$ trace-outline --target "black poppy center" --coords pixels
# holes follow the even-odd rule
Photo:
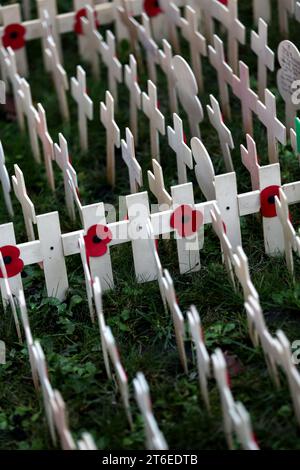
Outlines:
[[[157,8],[159,8],[159,5],[158,0],[154,0],[154,6]]]
[[[190,216],[186,215],[182,215],[182,224],[187,224],[190,220]]]
[[[4,260],[4,264],[7,265],[11,264],[12,260],[12,257],[10,256],[6,256],[2,259]]]
[[[10,38],[13,40],[17,39],[19,35],[17,31],[14,31],[10,33]]]
[[[268,197],[268,203],[271,204],[275,204],[275,195],[272,195]]]
[[[93,237],[93,243],[98,244],[102,242],[102,239],[100,238],[96,235]]]

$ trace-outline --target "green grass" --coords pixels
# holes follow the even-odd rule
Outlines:
[[[207,413],[199,393],[197,377],[188,340],[186,345],[190,361],[188,377],[184,374],[179,362],[170,315],[164,312],[157,283],[139,284],[135,282],[130,244],[111,249],[116,289],[104,295],[104,313],[116,339],[132,391],[132,381],[137,371],[143,371],[149,383],[156,418],[171,448],[194,449],[226,449],[219,396],[214,380],[210,380],[211,415]],[[129,429],[116,386],[106,378],[97,325],[93,326],[90,321],[79,255],[67,260],[70,288],[66,302],[62,303],[46,298],[43,275],[39,267],[26,267],[23,280],[33,336],[40,341],[46,355],[51,383],[60,390],[69,410],[70,427],[76,438],[85,430],[91,432],[99,449],[144,449],[143,424],[132,397],[134,427]],[[254,431],[262,449],[300,449],[299,434],[285,377],[280,390],[276,390],[268,375],[262,351],[253,348],[248,334],[242,294],[234,292],[222,265],[219,244],[211,229],[207,229],[204,249],[201,253],[201,272],[190,275],[179,276],[175,241],[159,241],[159,253],[164,267],[169,269],[174,281],[180,306],[184,312],[194,303],[200,312],[210,354],[217,347],[239,358],[241,371],[236,375],[230,374],[234,398],[243,402],[251,415]],[[129,194],[128,174],[119,151],[116,158],[117,183],[115,193],[107,186],[105,175],[105,133],[99,120],[99,104],[104,98],[107,85],[106,72],[103,67],[100,83],[93,83],[88,65],[84,64],[88,77],[88,90],[94,102],[95,119],[89,126],[90,151],[86,155],[80,152],[77,129],[76,108],[70,99],[71,125],[62,124],[51,80],[42,67],[40,41],[34,41],[27,47],[30,67],[30,82],[35,103],[41,102],[46,109],[51,135],[57,142],[57,135],[61,130],[68,141],[73,163],[78,173],[81,198],[87,204],[100,201],[118,204],[118,196]],[[7,346],[7,364],[0,367],[0,449],[52,449],[41,397],[34,392],[26,346],[18,343],[10,311],[0,312],[1,337]],[[281,327],[292,342],[300,338],[299,308],[300,304],[299,261],[296,262],[297,283],[293,285],[283,259],[270,259],[265,256],[261,222],[255,215],[242,219],[243,245],[249,260],[253,281],[260,295],[268,326],[273,333]],[[20,133],[16,123],[8,121],[2,112],[0,133],[10,173],[13,174],[13,164],[18,163],[24,173],[30,196],[35,204],[37,214],[58,210],[63,232],[80,228],[79,220],[73,225],[68,217],[64,205],[63,182],[59,171],[55,171],[57,190],[54,196],[48,188],[43,167],[35,163],[30,149],[28,135]],[[229,124],[236,146],[233,157],[238,179],[239,193],[251,190],[249,175],[241,163],[239,147],[246,140],[242,129],[239,101],[232,97],[233,120]],[[241,48],[241,55],[252,71],[251,85],[256,88],[256,59],[249,47],[249,32],[252,26],[250,2],[239,2],[241,20],[248,26],[247,47]],[[212,158],[218,175],[225,171],[216,134],[209,124],[207,117],[201,128],[203,140]],[[146,170],[151,168],[150,146],[147,120],[141,113],[139,117],[140,135],[137,157],[142,165],[146,190]],[[281,149],[280,155],[283,183],[299,180],[300,174],[298,161],[289,146]],[[176,160],[165,139],[161,137],[161,158],[167,188],[176,183]],[[74,75],[78,59],[76,43],[73,33],[63,37],[65,64],[69,77]],[[119,89],[120,103],[116,119],[124,135],[125,127],[129,125],[128,93],[123,84]],[[205,94],[200,97],[203,105],[208,104],[210,92],[218,98],[215,72],[205,60]],[[265,130],[255,119],[255,138],[262,163],[267,165],[267,150]],[[159,103],[169,125],[172,121],[168,108],[167,88],[163,75],[159,73]],[[18,242],[27,241],[19,205],[14,201],[15,215],[14,224]],[[270,45],[275,50],[280,39],[277,24],[277,13],[274,11],[270,35]],[[123,64],[128,62],[128,45],[124,42],[119,47],[118,55]],[[299,207],[292,207],[293,224],[298,228],[300,221]],[[297,24],[293,23],[291,38],[298,46]],[[139,72],[142,89],[146,89],[146,69]],[[9,222],[8,217],[1,202],[0,223]],[[282,120],[284,115],[283,102],[278,100],[278,114]],[[275,73],[270,82],[270,89],[277,95]],[[67,10],[70,2],[58,2],[60,11]],[[195,198],[199,202],[202,197],[195,183]],[[188,58],[188,47],[183,43],[183,55]],[[192,171],[188,176],[195,182]],[[188,127],[184,118],[187,136]]]

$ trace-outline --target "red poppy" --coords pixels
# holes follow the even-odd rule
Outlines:
[[[263,217],[268,218],[273,218],[277,215],[275,202],[275,198],[277,195],[279,199],[279,191],[280,187],[275,185],[268,187],[261,191],[260,197],[261,205],[261,213]]]
[[[84,237],[87,256],[87,258],[92,257],[100,257],[106,254],[107,250],[107,245],[111,242],[112,238],[112,233],[108,227],[100,224],[91,226],[88,231],[86,236]]]
[[[10,278],[15,276],[21,273],[24,267],[24,263],[23,262],[20,258],[20,250],[16,246],[6,245],[7,246],[0,247],[0,251],[2,255],[6,270],[7,274],[7,277]],[[0,278],[4,278],[3,274],[0,269]]]
[[[170,223],[171,227],[175,229],[181,237],[188,237],[192,235],[198,231],[200,227],[203,223],[203,216],[201,212],[194,210],[188,205],[182,205],[176,209],[171,216]]]
[[[159,5],[159,1],[157,0],[144,0],[144,10],[149,17],[153,17],[158,15],[163,12],[162,11]]]
[[[4,30],[4,33],[2,37],[2,42],[4,47],[10,47],[14,50],[17,50],[23,48],[25,44],[25,40],[26,28],[21,24],[16,23],[12,23],[12,24],[7,25]]]
[[[82,24],[81,19],[83,17],[87,18],[86,8],[82,8],[76,12],[74,25],[74,29],[75,33],[79,35],[83,35],[84,33],[82,28]],[[99,23],[98,21],[96,12],[94,12],[95,21],[95,25],[97,29],[99,27]]]
[[[221,2],[222,4],[227,6],[228,2],[228,0],[219,0],[220,4]]]

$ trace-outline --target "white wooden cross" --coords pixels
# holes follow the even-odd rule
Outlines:
[[[246,137],[247,141],[247,149],[242,144],[240,148],[241,150],[242,163],[246,167],[250,174],[252,191],[259,190],[259,169],[260,167],[258,161],[258,157],[257,153],[256,144],[253,138],[249,135],[248,133]]]
[[[102,123],[106,130],[106,150],[107,172],[107,179],[110,185],[114,188],[115,182],[115,147],[120,148],[120,130],[114,118],[114,100],[112,96],[109,91],[106,91],[106,103],[101,102],[100,107],[100,118]]]
[[[300,256],[300,238],[296,234],[296,232],[291,222],[290,217],[288,201],[286,196],[282,188],[279,191],[279,199],[277,196],[275,197],[276,211],[282,226],[283,230],[285,249],[285,253],[286,263],[290,273],[294,278],[294,269],[293,250]]]
[[[14,217],[14,213],[10,194],[11,192],[11,185],[9,176],[5,163],[5,158],[2,143],[0,140],[0,180],[2,187],[4,198],[5,204],[10,217]]]
[[[181,18],[181,25],[182,33],[185,39],[189,42],[190,48],[190,52],[192,68],[196,78],[200,93],[204,92],[204,87],[201,56],[207,57],[207,52],[206,41],[204,37],[198,30],[198,16],[195,10],[189,6],[186,6],[185,11],[185,18]]]
[[[200,8],[202,23],[204,27],[205,35],[207,40],[210,45],[213,41],[214,31],[214,25],[212,8],[212,4],[211,0],[201,0]],[[197,1],[195,6],[197,6],[199,2]]]
[[[282,36],[287,37],[289,33],[289,23],[288,25],[289,15],[294,15],[295,0],[278,0],[278,12],[279,22],[280,32]]]
[[[63,174],[64,183],[65,199],[68,212],[70,217],[75,220],[74,195],[71,187],[69,183],[69,179],[71,178],[76,188],[77,188],[77,179],[76,172],[73,167],[71,163],[69,158],[68,145],[66,140],[60,132],[59,137],[59,145],[56,143],[54,146],[55,160],[61,170]]]
[[[270,0],[253,0],[253,4],[254,14],[255,23],[257,24],[259,23],[259,19],[262,18],[265,22],[269,24],[271,20],[271,13]]]
[[[35,240],[34,225],[37,222],[34,204],[32,202],[27,193],[25,182],[23,174],[18,165],[14,165],[15,176],[12,176],[13,187],[14,189],[15,195],[21,205],[28,241],[32,241]]]
[[[52,36],[56,45],[59,58],[61,63],[63,62],[63,58],[61,42],[61,38],[60,34],[58,17],[57,4],[56,0],[37,0],[37,5],[38,9],[39,17],[43,31],[42,43],[43,47],[43,53],[45,54],[46,41],[48,36]],[[48,70],[48,63],[45,57],[45,62],[46,70]]]
[[[251,90],[250,85],[249,68],[244,62],[240,61],[239,64],[240,73],[240,77],[233,75],[233,82],[232,86],[233,92],[240,100],[242,109],[243,123],[245,133],[249,134],[253,137],[253,122],[252,113],[257,113],[257,109],[258,97],[255,92]]]
[[[151,150],[151,156],[159,161],[160,161],[159,134],[165,135],[165,119],[163,115],[160,111],[158,107],[157,98],[157,88],[151,80],[148,80],[148,96],[144,91],[142,94],[142,105],[143,111],[149,120],[150,126]]]
[[[139,164],[136,159],[135,154],[134,139],[132,134],[129,128],[126,128],[126,142],[123,138],[121,141],[122,157],[128,168],[129,173],[130,187],[131,194],[138,192],[143,183],[142,170]]]
[[[183,125],[182,121],[177,114],[173,114],[173,121],[174,129],[169,125],[167,129],[168,133],[168,141],[169,145],[176,154],[177,165],[178,183],[180,184],[184,184],[188,182],[187,178],[187,174],[186,167],[192,170],[193,168],[193,159],[191,150],[185,142],[184,140]]]
[[[158,47],[156,43],[153,39],[152,36],[150,20],[146,13],[142,13],[142,25],[139,26],[138,31],[138,35],[139,39],[143,46],[146,54],[148,77],[153,83],[156,83],[157,79],[156,65],[158,62]]]
[[[77,22],[76,26],[81,27],[81,31],[82,29],[81,17],[76,16],[77,13],[88,5],[92,8],[94,3],[93,0],[73,0],[73,9],[75,14],[73,18],[73,31],[76,21],[80,21],[80,26]],[[79,53],[83,60],[88,61],[89,61],[91,52],[88,46],[89,46],[88,40],[84,34],[77,34],[78,45],[79,49]],[[95,22],[95,17],[94,20]]]
[[[122,83],[122,66],[116,55],[116,50],[115,37],[111,31],[107,29],[106,36],[106,42],[102,41],[101,44],[101,51],[102,59],[108,70],[108,82],[109,90],[113,97],[115,102],[116,108],[118,103],[118,90],[117,83]]]
[[[163,39],[162,43],[163,47],[163,50],[159,50],[159,62],[162,69],[165,74],[167,80],[168,86],[168,93],[170,109],[171,113],[178,113],[178,109],[176,89],[176,78],[174,72],[173,62],[172,61],[173,57],[172,48],[166,39]]]
[[[258,35],[255,31],[251,31],[251,48],[253,52],[257,55],[258,61],[258,93],[260,101],[264,103],[265,95],[265,90],[267,87],[267,70],[274,72],[275,64],[275,55],[273,51],[268,47],[268,24],[260,17],[258,25]]]
[[[204,117],[202,105],[198,97],[198,86],[193,72],[188,63],[180,56],[176,55],[172,61],[174,68],[174,72],[176,79],[176,86],[181,103],[188,116],[189,124],[192,137],[201,137],[199,125],[202,121]]]
[[[161,210],[164,210],[168,208],[172,205],[172,199],[170,195],[165,188],[163,171],[161,165],[154,158],[152,161],[153,170],[153,174],[149,169],[148,172],[148,180],[150,191],[153,193],[157,200]]]
[[[197,361],[198,377],[200,387],[202,396],[207,409],[210,410],[210,403],[208,389],[208,379],[210,376],[210,358],[205,344],[204,335],[201,323],[200,316],[195,306],[191,306],[189,311],[187,313],[188,323],[190,332],[196,352]]]
[[[133,54],[130,54],[129,60],[129,64],[125,64],[125,83],[129,91],[130,97],[130,128],[134,137],[137,146],[138,140],[138,110],[141,109],[141,91],[140,87],[138,83],[137,70],[137,63],[135,58]]]
[[[93,118],[93,102],[88,95],[86,89],[86,74],[81,66],[77,66],[77,79],[74,77],[71,78],[71,92],[74,99],[77,103],[78,107],[78,120],[80,140],[81,149],[84,151],[88,151],[88,140],[87,119],[92,120]]]
[[[255,288],[251,279],[249,268],[248,259],[243,250],[241,246],[237,248],[236,252],[233,256],[233,261],[235,273],[242,287],[244,296],[244,300],[246,303],[248,299],[251,295],[256,299],[258,299],[258,294]]]
[[[177,301],[176,294],[172,278],[169,273],[165,268],[163,282],[164,286],[166,299],[171,313],[175,332],[176,341],[181,363],[184,370],[187,375],[188,372],[187,359],[184,340],[185,336],[184,319],[183,315]]]
[[[36,128],[35,124],[36,120],[36,116],[37,112],[32,103],[32,99],[30,86],[26,79],[22,78],[18,92],[20,96],[22,102],[23,110],[27,118],[28,126],[28,130],[30,138],[31,147],[35,160],[39,163],[41,162],[40,153]]]
[[[39,103],[37,107],[38,112],[36,115],[36,125],[37,133],[42,143],[44,159],[47,177],[50,188],[54,191],[55,189],[55,184],[52,163],[54,159],[54,146],[53,141],[48,131],[47,120],[45,111],[42,105]]]
[[[8,75],[8,71],[7,67],[6,62],[8,55],[8,48],[6,48],[1,45],[0,46],[0,62],[1,78],[4,83],[5,87],[8,88],[9,84]]]
[[[239,73],[238,72],[238,63],[239,57],[238,44],[245,44],[246,34],[246,29],[244,25],[239,21],[238,16],[238,0],[227,0],[227,6],[223,5],[219,0],[212,0],[213,15],[216,19],[222,23],[227,30],[228,34],[228,59],[229,63],[235,74]]]
[[[224,123],[219,104],[212,94],[210,96],[211,106],[207,105],[207,109],[210,122],[215,129],[217,131],[222,152],[223,157],[227,172],[234,172],[234,166],[232,161],[231,152],[234,148],[234,144],[231,132],[229,128]]]
[[[3,26],[5,27],[11,24],[18,24],[22,23],[20,7],[19,3],[15,3],[10,5],[5,6],[1,6],[1,18]],[[15,53],[17,65],[21,77],[26,77],[28,74],[28,64],[27,60],[26,47],[21,48],[17,49],[16,48]],[[26,32],[25,34],[25,40],[26,38]]]
[[[48,60],[49,70],[51,73],[56,92],[58,98],[58,102],[61,114],[64,120],[69,121],[70,118],[68,104],[66,93],[69,88],[69,84],[67,74],[60,61],[60,60],[56,45],[52,36],[48,36],[46,42],[46,46],[45,53]]]
[[[168,27],[168,34],[170,42],[172,46],[176,53],[180,53],[180,45],[178,36],[177,27],[180,27],[181,16],[179,8],[175,4],[175,3],[169,0],[158,0],[159,4],[161,8],[164,13],[164,17]]]
[[[8,76],[10,80],[14,97],[14,101],[18,123],[21,131],[24,131],[25,127],[24,113],[23,108],[22,101],[21,97],[19,93],[19,89],[21,88],[21,78],[18,72],[17,67],[16,57],[14,51],[9,47],[7,50],[7,56],[5,60],[7,71]]]
[[[93,77],[97,80],[101,79],[100,78],[100,60],[99,51],[101,54],[101,42],[103,39],[101,35],[98,31],[95,22],[95,12],[91,6],[87,4],[85,7],[86,11],[86,17],[83,16],[81,19],[82,30],[86,41],[89,52],[89,61],[91,65]]]
[[[232,86],[233,78],[233,72],[231,68],[227,63],[225,59],[224,48],[223,41],[216,35],[214,35],[214,48],[210,44],[208,48],[209,52],[209,59],[211,64],[215,69],[217,73],[218,79],[218,86],[220,95],[220,99],[222,110],[224,117],[230,120],[231,118],[231,114],[230,99],[229,94],[228,85]]]
[[[286,143],[286,130],[285,126],[281,123],[277,117],[276,104],[276,98],[267,88],[265,91],[265,105],[260,101],[257,102],[257,114],[261,122],[263,123],[267,130],[268,146],[268,154],[270,163],[276,163],[279,161],[278,152],[278,141],[283,145],[287,144]]]

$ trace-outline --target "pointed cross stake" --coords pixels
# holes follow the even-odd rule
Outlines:
[[[218,77],[218,85],[222,110],[225,118],[229,120],[231,119],[231,114],[230,99],[229,94],[228,85],[232,86],[233,76],[233,72],[231,68],[227,63],[225,59],[224,48],[223,41],[216,35],[214,35],[214,49],[211,45],[208,47],[209,51],[209,59],[211,64],[215,69],[217,73]]]
[[[37,112],[32,103],[31,91],[30,86],[26,79],[22,78],[21,81],[20,88],[18,92],[21,98],[22,102],[23,110],[27,118],[28,124],[28,130],[30,138],[31,147],[35,160],[39,163],[41,162],[39,145],[38,144],[38,139],[35,125],[36,117]]]
[[[163,115],[158,108],[157,103],[157,89],[151,80],[148,80],[148,95],[143,91],[142,98],[142,103],[143,111],[149,119],[150,123],[151,150],[151,156],[159,161],[160,161],[159,137],[159,133],[165,136],[165,119]]]
[[[130,186],[131,194],[138,192],[143,183],[142,178],[142,170],[139,164],[136,159],[135,154],[134,139],[132,134],[129,128],[126,128],[126,142],[123,138],[121,141],[122,157],[128,168],[129,174]]]
[[[218,101],[215,99],[213,95],[210,95],[211,106],[207,105],[207,109],[210,122],[215,129],[217,131],[223,156],[223,157],[227,172],[233,172],[234,170],[230,149],[234,149],[234,144],[231,132],[227,126],[224,123]]]
[[[18,165],[14,165],[15,176],[12,176],[13,187],[16,196],[21,206],[25,224],[28,241],[35,241],[35,235],[33,225],[37,223],[36,218],[35,210],[34,206],[27,193],[26,187],[23,174]]]
[[[242,163],[246,167],[250,174],[251,178],[252,191],[259,190],[259,170],[260,166],[259,166],[257,153],[256,144],[252,137],[247,133],[247,150],[242,144],[240,148],[241,150]]]
[[[36,116],[36,127],[38,135],[42,143],[44,159],[46,170],[47,177],[49,185],[54,192],[55,189],[55,184],[52,163],[54,159],[54,148],[53,141],[48,131],[46,115],[45,111],[42,105],[39,102],[38,107],[38,112]]]
[[[246,33],[246,29],[244,25],[239,21],[238,16],[238,11],[237,0],[227,0],[227,6],[223,5],[220,1],[213,0],[214,17],[224,25],[227,30],[228,34],[228,61],[235,74],[239,73],[238,72],[238,61],[239,59],[238,44],[245,44]]]
[[[169,208],[172,204],[172,199],[170,195],[165,188],[163,171],[161,165],[154,158],[152,161],[153,170],[153,174],[149,169],[148,172],[148,181],[150,190],[156,198],[160,207],[160,210],[164,210],[165,208]]]
[[[61,114],[64,120],[69,121],[70,117],[66,92],[69,88],[69,84],[67,75],[65,70],[61,64],[58,53],[56,45],[52,36],[48,36],[46,42],[46,48],[45,53],[47,57],[48,61],[49,69],[51,73],[55,88],[58,99],[58,102]]]
[[[240,78],[235,75],[233,77],[233,93],[239,98],[241,102],[243,121],[244,131],[252,136],[253,136],[253,123],[252,112],[256,113],[257,111],[258,96],[252,91],[250,87],[249,68],[244,62],[240,61],[239,65],[240,73]]]
[[[142,13],[142,25],[139,25],[138,32],[139,39],[143,46],[146,54],[147,66],[148,74],[148,78],[156,84],[157,78],[156,65],[158,62],[158,47],[156,43],[152,38],[151,25],[150,20],[146,13]]]
[[[113,187],[115,186],[115,147],[120,148],[120,130],[116,123],[114,119],[114,100],[112,96],[109,91],[106,91],[106,103],[101,102],[100,107],[100,118],[103,125],[106,129],[106,137],[107,141],[106,150],[107,172],[107,179],[110,185]]]
[[[188,182],[187,178],[187,174],[186,167],[192,170],[193,168],[193,159],[191,149],[186,144],[184,140],[183,125],[182,121],[177,114],[173,114],[174,129],[169,125],[167,129],[168,133],[168,141],[169,145],[176,154],[177,163],[178,181],[179,184],[184,184]]]
[[[162,69],[166,76],[168,85],[168,92],[170,109],[171,113],[178,113],[178,109],[176,89],[176,78],[174,74],[174,69],[172,61],[173,57],[172,50],[171,46],[166,39],[163,39],[162,44],[163,46],[163,50],[159,50],[159,59],[160,65]]]
[[[207,57],[207,52],[206,41],[204,37],[198,30],[198,16],[195,10],[188,5],[185,9],[185,18],[181,18],[181,26],[183,35],[185,39],[189,42],[190,48],[190,53],[193,72],[194,72],[200,92],[202,93],[204,90],[204,88],[201,56]]]
[[[203,22],[205,33],[206,38],[208,42],[210,45],[213,41],[214,33],[214,23],[212,13],[212,1],[210,0],[202,0],[201,3],[200,9],[201,11],[201,15],[203,15]]]
[[[178,36],[177,27],[180,27],[181,16],[179,8],[170,0],[158,0],[159,5],[164,13],[165,20],[168,26],[168,34],[170,42],[172,46],[176,53],[180,53],[180,45]]]
[[[101,44],[101,51],[102,59],[108,70],[108,76],[109,90],[113,97],[115,102],[116,108],[118,103],[118,95],[117,82],[120,83],[122,82],[122,66],[116,55],[116,50],[115,37],[111,31],[107,29],[106,36],[106,42],[102,41]]]
[[[81,23],[84,36],[86,38],[87,46],[89,50],[89,61],[91,65],[93,77],[97,80],[101,79],[100,78],[100,63],[99,56],[101,41],[103,40],[101,34],[97,30],[95,19],[95,12],[90,5],[86,5],[86,17],[83,16],[81,19]]]
[[[10,193],[11,193],[11,185],[9,175],[6,168],[5,162],[5,158],[1,141],[0,142],[0,181],[2,186],[4,197],[6,207],[9,214],[13,218],[14,214]]]
[[[68,212],[72,220],[75,220],[74,195],[69,181],[70,176],[76,189],[78,188],[76,171],[74,169],[71,163],[69,158],[68,145],[66,140],[60,132],[59,137],[59,145],[56,143],[54,147],[56,164],[57,163],[63,174],[64,183],[65,199]]]
[[[285,146],[286,142],[286,129],[284,125],[279,121],[277,117],[276,104],[276,99],[274,95],[267,89],[265,91],[265,106],[262,102],[258,101],[257,108],[257,114],[261,122],[263,123],[267,130],[268,142],[268,147],[269,163],[276,163],[279,161],[278,154],[278,141]]]
[[[23,106],[21,97],[19,93],[19,89],[21,88],[21,78],[18,72],[17,68],[16,57],[14,52],[9,46],[7,49],[7,56],[5,62],[7,69],[7,73],[11,83],[14,97],[14,102],[15,104],[18,123],[21,131],[25,131],[25,126]]]
[[[138,83],[137,72],[137,64],[134,55],[130,54],[130,63],[125,65],[125,82],[130,94],[130,128],[133,134],[136,144],[138,143],[138,109],[141,109],[141,91],[140,87]]]
[[[278,0],[278,12],[279,22],[280,32],[283,37],[288,37],[289,33],[289,23],[288,25],[289,14],[292,16],[294,13],[295,1],[293,0]]]
[[[93,103],[86,91],[86,74],[81,66],[77,66],[77,79],[74,77],[71,78],[71,92],[74,99],[78,105],[78,119],[81,149],[84,151],[88,151],[88,140],[87,119],[92,120],[93,118]]]
[[[268,26],[266,22],[260,17],[258,25],[258,34],[254,31],[251,32],[251,48],[253,52],[257,55],[258,59],[258,93],[260,101],[264,103],[265,94],[265,90],[267,87],[267,68],[274,73],[275,61],[275,55],[273,51],[268,47]]]

